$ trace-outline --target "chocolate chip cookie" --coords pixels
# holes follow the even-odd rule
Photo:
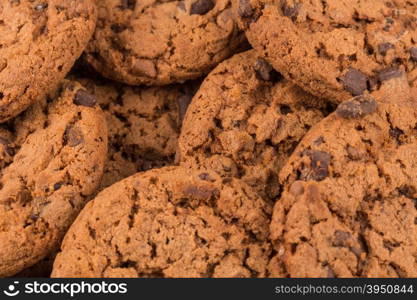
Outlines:
[[[88,203],[68,232],[54,263],[52,277],[262,277],[266,275],[266,268],[270,251],[270,245],[268,241],[271,206],[256,195],[251,188],[238,179],[224,180],[211,171],[200,172],[178,167],[167,167],[136,174],[115,184],[101,192],[95,199]]]
[[[251,50],[237,55],[222,63],[210,73],[193,99],[186,114],[179,142],[178,159],[182,165],[194,168],[202,167],[214,170],[223,176],[241,178],[265,197],[272,199],[279,194],[280,188],[277,179],[278,172],[303,136],[310,128],[324,117],[328,108],[324,102],[310,95],[285,79],[254,51]]]
[[[410,78],[417,76],[417,5],[415,1],[395,0],[325,0],[321,1],[299,0],[235,0],[234,5],[241,27],[245,29],[249,41],[258,52],[287,78],[295,82],[307,91],[320,97],[324,97],[334,102],[339,103],[348,99],[379,88],[381,81],[389,79],[389,68],[404,66]]]
[[[238,30],[236,23],[232,15],[230,0],[189,0],[179,1],[173,0],[163,1],[149,0],[145,1],[129,0],[104,0],[98,2],[99,10],[99,20],[93,39],[90,43],[86,52],[86,60],[94,66],[105,77],[133,85],[163,85],[197,78],[206,73],[221,61],[232,54],[238,49],[244,39],[242,32]]]
[[[270,263],[271,273],[275,276],[306,277],[417,277],[417,271],[417,211],[416,207],[417,183],[415,173],[417,162],[417,118],[416,99],[410,97],[407,79],[405,75],[386,81],[378,92],[365,96],[358,96],[341,104],[336,111],[312,128],[302,141],[280,173],[280,180],[284,186],[284,192],[280,200],[276,202],[271,225],[271,236],[277,254]]]
[[[1,125],[0,154],[2,158],[0,168],[0,276],[11,276],[32,265],[43,258],[58,245],[66,230],[83,206],[88,198],[98,186],[103,172],[107,148],[107,132],[105,118],[96,101],[82,86],[75,82],[65,81],[55,94],[34,105],[17,118]]]
[[[75,61],[81,54],[94,30],[97,12],[94,0],[2,0],[0,6],[0,122],[4,122],[20,113],[33,103],[42,99],[47,93],[55,90],[68,72]]]
[[[141,171],[173,164],[178,144],[178,139],[183,117],[194,92],[198,86],[198,82],[190,82],[186,84],[160,87],[132,87],[115,83],[106,80],[82,78],[77,78],[90,92],[96,96],[98,103],[105,112],[109,133],[108,157],[103,178],[101,184],[100,190],[122,179]]]

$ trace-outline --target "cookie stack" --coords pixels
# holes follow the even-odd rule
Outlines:
[[[402,0],[185,0],[181,1],[91,0],[4,0],[0,7],[0,276],[115,277],[417,277],[417,2]]]

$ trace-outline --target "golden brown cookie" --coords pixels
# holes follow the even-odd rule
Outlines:
[[[66,230],[84,205],[88,196],[94,193],[100,182],[103,171],[107,148],[107,130],[104,116],[93,97],[78,83],[65,81],[57,93],[36,104],[17,118],[2,125],[0,131],[1,138],[0,157],[5,158],[0,166],[0,276],[11,276],[32,265],[46,256],[59,244]]]
[[[417,76],[417,1],[395,0],[325,0],[321,1],[301,0],[234,0],[235,11],[241,26],[245,31],[249,41],[260,54],[286,77],[313,94],[337,103],[362,94],[367,91],[377,90],[382,82],[391,78],[390,68],[404,66],[410,79]]]
[[[253,50],[235,55],[235,56],[222,63],[208,75],[190,105],[185,118],[179,142],[178,159],[182,165],[194,168],[210,168],[223,176],[240,178],[253,187],[262,195],[271,199],[279,195],[280,189],[277,179],[279,171],[300,140],[311,127],[323,118],[327,108],[324,102],[312,96],[286,80]]]
[[[271,229],[271,235],[277,254],[270,264],[272,276],[310,277],[417,277],[417,264],[415,258],[417,254],[417,211],[416,207],[417,185],[415,173],[417,162],[417,118],[416,99],[411,97],[407,79],[403,72],[402,76],[385,82],[380,91],[364,96],[359,96],[341,104],[336,111],[312,128],[299,145],[280,174],[280,180],[284,187],[283,195],[275,204]]]
[[[179,167],[166,167],[134,175],[111,186],[100,193],[95,199],[88,203],[68,232],[54,263],[52,277],[265,277],[270,247],[268,240],[271,205],[259,198],[251,188],[238,179],[224,180],[211,171],[194,171]]]
[[[46,94],[57,89],[61,82],[83,50],[93,33],[96,22],[97,12],[94,0],[1,0],[0,5],[0,122],[3,122],[15,116],[27,108],[31,104],[44,98]]]
[[[133,85],[163,85],[197,78],[207,73],[218,63],[232,54],[240,47],[244,37],[243,33],[237,29],[237,25],[231,12],[231,0],[188,0],[180,1],[174,0],[164,1],[148,0],[144,1],[130,0],[103,0],[98,2],[99,10],[99,20],[93,39],[86,50],[86,60],[94,66],[105,77]]]

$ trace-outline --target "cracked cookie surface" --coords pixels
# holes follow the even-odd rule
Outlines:
[[[268,226],[270,221],[271,205],[259,198],[251,188],[238,179],[224,180],[214,173],[195,171],[179,167],[167,167],[136,174],[115,184],[101,192],[95,199],[88,203],[68,232],[55,261],[52,277],[265,277],[270,250]]]
[[[67,229],[85,203],[89,195],[94,193],[100,182],[103,171],[107,148],[107,134],[105,118],[94,97],[86,92],[82,86],[75,82],[65,81],[58,92],[34,105],[15,119],[0,125],[0,157],[5,157],[0,166],[0,276],[11,276],[41,260],[57,247]]]
[[[96,68],[105,77],[133,85],[163,85],[197,78],[206,73],[218,63],[232,54],[238,49],[244,39],[243,33],[239,31],[231,11],[231,0],[188,0],[180,1],[170,0],[166,1],[152,0],[141,1],[131,0],[103,0],[98,3],[99,9],[99,20],[94,36],[86,51],[86,60]]]
[[[417,162],[417,121],[416,99],[411,98],[407,79],[404,75],[388,81],[376,92],[364,99],[360,96],[342,105],[332,114],[312,128],[302,141],[280,173],[280,180],[284,186],[283,196],[275,204],[271,226],[271,238],[277,254],[270,264],[271,273],[275,276],[308,277],[417,277],[417,218],[416,199],[417,183],[415,173]],[[362,115],[345,113],[362,109]],[[376,101],[372,106],[367,104]]]
[[[234,0],[234,8],[241,27],[244,28],[249,41],[258,52],[286,77],[314,95],[327,98],[331,101],[339,103],[348,99],[379,88],[380,82],[386,80],[386,68],[402,66],[406,68],[410,82],[417,77],[417,5],[416,1],[396,0],[389,1],[381,0],[326,0],[322,1],[304,0]]]
[[[95,80],[84,78],[77,78],[91,93],[95,95],[98,103],[105,114],[109,133],[108,157],[102,181],[99,190],[109,186],[118,181],[138,172],[173,164],[178,145],[178,139],[184,114],[198,85],[198,82],[189,82],[185,84],[160,87],[132,87],[103,80]]]
[[[305,133],[315,124],[323,118],[327,108],[325,103],[305,92],[293,84],[286,80],[252,50],[234,56],[222,63],[208,75],[190,104],[184,122],[179,141],[178,159],[183,166],[208,168],[214,170],[223,176],[240,178],[253,187],[264,197],[272,199],[280,193],[280,187],[277,181],[278,172]]]
[[[80,55],[93,33],[96,22],[97,13],[95,4],[93,0],[4,0],[0,4],[0,122],[4,122],[20,113],[33,103],[42,99],[47,93],[52,92],[56,89],[69,71],[75,61]]]

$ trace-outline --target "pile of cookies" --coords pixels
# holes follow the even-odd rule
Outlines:
[[[70,0],[3,0],[0,4],[0,276],[117,277],[417,277],[417,1],[413,0]]]

